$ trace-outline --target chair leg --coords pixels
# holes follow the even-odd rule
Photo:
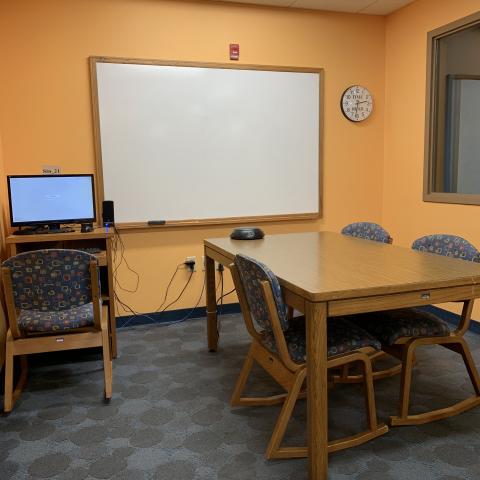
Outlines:
[[[375,399],[373,375],[371,360],[366,356],[362,356],[363,358],[356,359],[361,362],[363,366],[363,375],[361,375],[364,380],[364,385],[365,403],[368,429],[357,434],[329,442],[328,449],[329,453],[357,446],[380,436],[388,432],[388,426],[384,424],[378,424],[377,419]]]
[[[12,407],[16,403],[22,392],[26,383],[28,374],[28,363],[26,354],[25,355],[20,356],[20,376],[13,392],[13,402]]]
[[[408,415],[410,399],[411,384],[413,371],[413,356],[414,352],[415,344],[410,344],[412,345],[407,346],[404,352],[403,367],[401,379],[400,397],[399,414],[400,418],[406,418]]]
[[[21,369],[22,373],[27,373],[28,371],[28,360],[27,355],[21,355],[20,358]]]
[[[349,365],[344,365],[341,369],[340,375],[333,375],[333,384],[344,383],[363,383],[364,379],[363,374],[351,374],[350,371]],[[402,367],[401,363],[389,368],[377,371],[372,371],[373,379],[374,381],[392,377],[397,375],[401,373]],[[388,354],[382,351],[370,356],[370,359],[373,365],[376,360]]]
[[[269,406],[283,403],[287,397],[287,393],[265,397],[242,397],[242,393],[244,389],[252,368],[255,361],[254,351],[256,346],[252,343],[233,391],[230,401],[231,406]]]
[[[5,367],[5,374],[4,397],[4,412],[6,413],[11,412],[14,403],[13,394],[13,365],[14,361],[13,346],[13,339],[10,331],[8,331],[7,336],[6,346]]]
[[[102,318],[102,328],[101,332],[102,338],[103,360],[104,364],[104,392],[105,400],[108,401],[111,399],[112,393],[112,361],[110,347],[110,342],[107,324],[105,318]]]
[[[339,380],[339,382],[346,381],[348,381],[347,380],[349,376],[349,365],[347,364],[342,367],[341,368],[341,372]],[[335,381],[334,383],[336,383]]]
[[[295,373],[295,376],[293,384],[286,398],[276,424],[266,452],[267,459],[278,458],[300,458],[308,456],[308,449],[305,447],[287,447],[281,448],[280,446],[285,434],[287,426],[291,416],[306,376],[306,368],[303,368]]]
[[[244,389],[252,368],[254,363],[252,349],[253,351],[253,345],[251,345],[241,371],[234,388],[230,401],[231,406],[236,406],[241,405],[241,395]]]
[[[364,362],[363,364],[365,381],[364,382],[364,390],[366,405],[367,420],[369,426],[372,431],[377,428],[377,419],[375,399],[374,389],[373,382],[373,377],[372,366],[370,362]]]
[[[467,370],[471,381],[474,388],[477,396],[480,396],[480,377],[474,361],[469,347],[465,339],[461,337],[461,342],[459,342],[460,350],[459,354],[461,354]]]
[[[415,425],[423,424],[457,415],[463,412],[480,405],[480,378],[467,343],[462,337],[444,337],[438,340],[438,345],[441,345],[461,355],[463,359],[476,393],[475,395],[470,397],[451,406],[420,414],[412,415],[408,415],[409,389],[410,391],[413,350],[418,344],[422,344],[422,338],[412,342],[406,347],[407,351],[407,360],[410,364],[404,363],[404,370],[409,372],[404,382],[402,377],[402,383],[400,413],[398,417],[391,417],[390,421],[392,426]],[[410,359],[408,361],[408,352],[411,352]],[[425,341],[425,344],[432,344]]]
[[[357,434],[347,437],[328,442],[328,452],[331,453],[340,450],[357,446],[389,432],[386,424],[377,424],[373,378],[371,363],[367,356],[363,358],[356,358],[363,363],[363,376],[365,379],[365,394],[368,429]],[[306,369],[297,372],[294,383],[284,404],[276,425],[267,450],[267,458],[299,458],[308,456],[308,451],[307,447],[279,447],[282,441],[290,418],[297,400],[306,375]]]

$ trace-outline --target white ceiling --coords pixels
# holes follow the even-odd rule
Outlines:
[[[386,15],[414,1],[415,0],[222,0],[227,2],[253,4],[286,7],[333,11],[340,12],[356,13],[376,15]]]

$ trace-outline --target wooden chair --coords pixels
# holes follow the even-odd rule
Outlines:
[[[447,323],[432,313],[416,308],[410,308],[364,314],[356,316],[355,323],[368,331],[382,342],[382,349],[400,359],[403,364],[400,395],[399,414],[390,418],[391,426],[423,424],[459,414],[480,404],[480,378],[467,343],[463,336],[469,327],[474,300],[468,299],[463,302],[463,310],[458,328],[452,331]],[[415,415],[409,415],[410,394],[414,361],[414,356],[416,348],[423,345],[440,345],[461,355],[475,391],[474,395],[449,407]],[[469,261],[480,262],[480,253],[476,248],[463,238],[450,235],[439,234],[422,237],[413,242],[412,249],[457,258]]]
[[[393,244],[393,239],[385,229],[376,223],[368,222],[356,222],[345,226],[340,232],[344,235],[384,243]],[[342,368],[341,374],[332,376],[335,383],[360,383],[364,381],[362,374],[352,374],[350,367],[347,365]],[[374,381],[394,376],[400,374],[402,369],[402,364],[388,368],[373,372],[373,377]],[[376,361],[385,357],[387,352],[379,351],[369,356],[373,366]]]
[[[298,318],[289,324],[280,286],[276,277],[266,266],[251,258],[243,255],[236,255],[231,270],[247,329],[253,340],[243,367],[236,383],[231,399],[231,406],[249,406],[283,404],[266,452],[267,458],[283,458],[304,457],[308,455],[307,447],[280,447],[297,398],[304,398],[306,392],[301,390],[306,377],[306,348],[305,321]],[[387,432],[389,427],[377,423],[371,364],[367,353],[379,347],[379,343],[363,330],[341,319],[336,319],[328,323],[328,368],[335,368],[357,362],[362,365],[365,381],[366,414],[368,425],[368,429],[352,436],[329,442],[328,451],[331,452],[355,446],[377,437]],[[287,393],[267,397],[255,398],[241,396],[254,363],[258,362]]]
[[[10,412],[26,381],[27,369],[26,355],[36,353],[94,347],[102,347],[104,367],[104,399],[109,400],[112,394],[112,364],[108,332],[108,316],[106,308],[101,306],[98,268],[98,260],[91,254],[74,250],[51,249],[31,251],[19,254],[2,263],[2,273],[9,323],[6,342],[4,412]],[[13,392],[13,365],[15,356],[21,356],[21,376]]]

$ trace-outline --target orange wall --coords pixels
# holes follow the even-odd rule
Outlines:
[[[209,3],[151,0],[17,0],[0,2],[0,53],[2,59],[0,81],[0,124],[6,173],[39,173],[43,164],[60,165],[64,173],[94,171],[91,107],[87,58],[91,55],[226,62],[229,42],[241,43],[241,59],[244,63],[320,67],[325,69],[324,170],[324,217],[321,221],[271,224],[263,225],[267,233],[328,229],[337,230],[352,220],[365,219],[381,222],[392,234],[398,244],[408,246],[414,238],[429,232],[455,232],[479,244],[480,224],[474,220],[479,207],[428,203],[422,201],[424,138],[426,59],[426,36],[428,31],[480,9],[480,0],[419,0],[385,18],[380,17]],[[128,263],[141,274],[140,290],[134,294],[120,293],[121,297],[138,310],[149,312],[161,303],[166,284],[176,265],[188,255],[202,256],[202,238],[226,235],[231,229],[227,227],[176,229],[152,233],[129,233],[124,235]],[[354,125],[342,118],[338,105],[341,92],[351,83],[364,83],[374,94],[376,109],[366,124]],[[184,298],[175,307],[188,307],[195,303],[201,290],[202,274],[198,271]],[[134,284],[134,276],[122,269],[120,282],[130,289]],[[188,276],[183,270],[171,290],[175,294]]]
[[[427,38],[427,32],[479,10],[480,0],[418,0],[412,4],[387,17],[386,23],[385,122],[385,152],[383,188],[383,209],[382,220],[390,229],[396,243],[409,247],[415,238],[430,233],[453,233],[463,236],[476,245],[480,245],[479,206],[472,206],[422,202],[423,182]],[[478,306],[473,317],[480,318],[480,310]]]
[[[227,61],[228,43],[240,42],[241,59],[243,63],[320,67],[325,68],[324,187],[324,217],[320,221],[263,225],[267,233],[316,230],[321,229],[338,230],[345,224],[358,219],[381,220],[384,119],[384,19],[380,17],[209,3],[151,0],[17,0],[13,2],[0,2],[0,55],[3,73],[0,77],[0,130],[3,136],[5,168],[7,174],[38,174],[43,164],[60,165],[63,173],[94,171],[91,104],[87,58],[92,55],[220,62]],[[159,305],[168,280],[176,265],[188,255],[202,256],[202,238],[227,235],[232,227],[170,230],[152,233],[129,233],[124,235],[128,261],[141,275],[140,289],[136,294],[120,293],[121,297],[138,310],[149,312]],[[339,101],[342,91],[353,82],[367,85],[374,95],[375,112],[367,122],[357,126],[345,120],[340,112]],[[177,309],[195,304],[201,289],[203,276],[199,271]],[[134,284],[134,277],[123,269],[120,275],[121,282],[130,289]],[[182,270],[172,291],[177,292],[188,276]],[[228,181],[228,171],[221,178]]]

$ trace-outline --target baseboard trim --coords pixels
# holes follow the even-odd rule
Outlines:
[[[174,322],[179,322],[185,319],[189,319],[206,317],[206,307],[198,307],[191,314],[192,308],[172,310],[171,311],[148,313],[140,315],[129,315],[116,318],[116,324],[117,328],[129,327],[131,326],[153,324],[166,324]],[[461,316],[436,306],[430,305],[431,306],[419,307],[436,315],[453,325],[458,325]],[[224,304],[223,307],[219,307],[219,314],[233,314],[240,313],[240,307],[239,303],[232,303],[230,304]],[[480,322],[472,320],[470,324],[469,331],[480,334]]]
[[[179,309],[162,312],[147,313],[139,315],[129,315],[116,317],[116,324],[117,328],[129,327],[138,325],[159,324],[165,324],[179,322],[190,319],[197,318],[206,317],[206,307],[196,307],[192,313],[192,308]],[[218,314],[231,314],[240,313],[240,307],[239,303],[232,303],[230,304],[225,304],[221,307],[218,307]]]
[[[447,322],[453,325],[458,326],[460,319],[460,315],[454,313],[444,309],[432,305],[428,305],[430,306],[420,307],[427,311],[436,315]],[[470,321],[469,331],[473,332],[480,335],[480,323],[472,319],[471,323]]]

